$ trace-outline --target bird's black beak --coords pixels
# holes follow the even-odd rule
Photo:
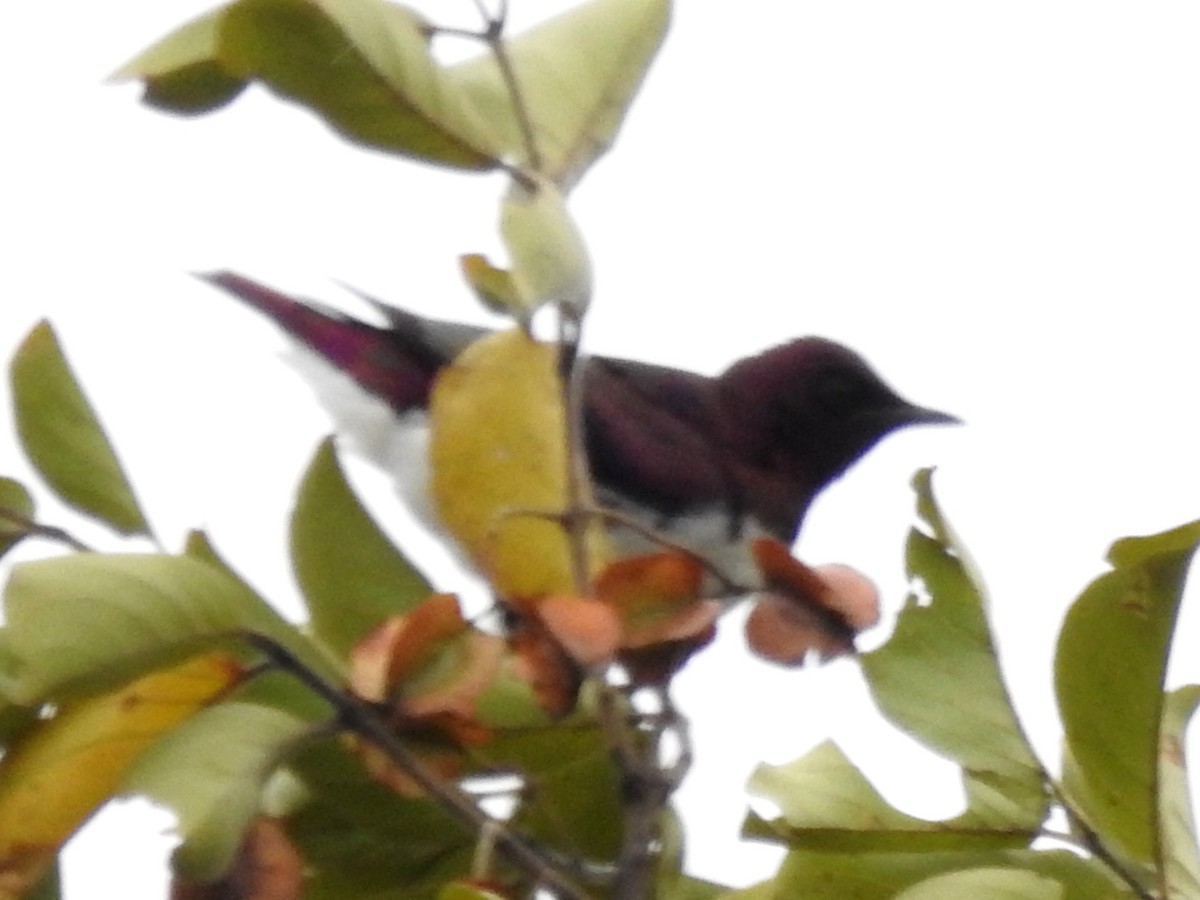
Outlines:
[[[959,417],[934,409],[916,406],[908,406],[903,413],[904,424],[919,425],[927,424],[932,425],[960,425],[965,423]]]

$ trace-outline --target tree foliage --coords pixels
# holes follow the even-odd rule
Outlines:
[[[136,793],[163,802],[178,814],[180,843],[173,862],[181,897],[444,898],[522,897],[539,888],[559,897],[766,898],[1200,898],[1200,860],[1181,744],[1200,686],[1165,690],[1165,670],[1187,570],[1200,539],[1200,522],[1112,545],[1109,570],[1085,588],[1068,613],[1058,643],[1054,683],[1066,738],[1061,762],[1037,757],[1004,684],[983,594],[964,548],[935,502],[928,470],[914,478],[918,520],[906,542],[911,594],[888,643],[856,659],[885,718],[961,768],[967,809],[946,821],[925,821],[892,808],[836,744],[825,742],[789,764],[759,767],[748,786],[778,814],[746,816],[744,834],[790,850],[775,877],[742,891],[686,876],[670,796],[688,767],[687,726],[669,703],[671,676],[707,644],[726,601],[744,592],[677,547],[639,559],[612,558],[575,434],[571,380],[576,329],[590,302],[590,262],[566,203],[571,189],[613,142],[670,21],[668,0],[592,0],[521,35],[507,36],[502,15],[484,20],[477,59],[442,65],[432,48],[445,31],[386,0],[237,0],[174,31],[120,71],[144,83],[147,103],[182,115],[214,111],[254,81],[313,111],[347,139],[429,164],[511,176],[498,216],[509,268],[467,252],[460,267],[482,301],[524,325],[537,307],[554,305],[563,329],[558,344],[536,343],[520,327],[473,344],[435,386],[431,459],[435,498],[447,530],[490,582],[505,612],[502,628],[468,620],[375,525],[345,480],[331,441],[319,446],[298,489],[289,545],[309,619],[288,623],[194,532],[174,551],[102,555],[38,516],[33,490],[0,478],[0,555],[33,540],[57,550],[11,567],[5,587],[0,663],[0,897],[57,897],[55,862],[62,845],[107,798]],[[9,371],[19,441],[48,490],[119,535],[154,535],[147,516],[48,323],[39,324],[15,352]],[[821,610],[853,632],[873,621],[876,609],[830,573],[814,571],[767,541],[754,548],[762,576],[748,638],[761,657],[788,664],[851,650],[844,632],[796,626],[786,610]]]

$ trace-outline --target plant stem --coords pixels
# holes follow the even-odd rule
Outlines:
[[[1079,833],[1080,837],[1076,842],[1106,865],[1124,882],[1128,885],[1134,895],[1141,900],[1159,900],[1157,894],[1142,884],[1128,867],[1112,853],[1104,843],[1099,834],[1087,821],[1079,810],[1071,804],[1061,786],[1052,779],[1048,779],[1049,787],[1067,816],[1070,823]]]
[[[39,523],[11,510],[0,509],[0,520],[9,522],[25,531],[27,536],[35,536],[59,542],[79,552],[95,552],[93,548],[76,538],[64,529]]]

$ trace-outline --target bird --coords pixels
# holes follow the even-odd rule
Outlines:
[[[698,555],[739,584],[754,577],[746,547],[754,538],[767,537],[792,546],[815,497],[888,434],[909,426],[959,423],[956,416],[909,402],[890,387],[859,354],[835,341],[812,336],[797,338],[737,361],[715,378],[646,362],[595,356],[582,358],[582,415],[585,453],[598,503],[640,522],[644,530],[610,529],[620,555],[654,550],[645,535],[651,531]],[[429,492],[427,407],[436,376],[469,344],[489,333],[487,328],[423,317],[367,296],[384,322],[374,325],[311,301],[293,297],[234,272],[220,271],[199,276],[267,317],[293,340],[293,363],[310,382],[341,432],[351,435],[359,450],[391,474],[403,499],[422,521],[438,525]]]

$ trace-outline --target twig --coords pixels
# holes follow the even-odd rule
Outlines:
[[[19,527],[29,536],[41,537],[61,543],[76,551],[88,553],[95,552],[93,548],[76,538],[64,529],[39,523],[24,516],[12,510],[0,509],[0,519],[11,523]]]
[[[537,142],[532,120],[520,89],[515,70],[503,39],[508,12],[506,0],[500,0],[496,14],[492,16],[485,11],[481,0],[474,0],[485,22],[485,29],[482,36],[493,55],[509,93],[515,120],[525,148],[527,167],[538,173],[542,173],[543,161]]]
[[[661,838],[661,819],[674,787],[659,766],[659,733],[646,740],[630,727],[631,700],[609,680],[610,665],[588,672],[598,686],[597,716],[620,774],[623,831],[612,895],[615,900],[642,900],[650,896]],[[590,581],[588,537],[593,517],[586,513],[593,509],[584,438],[584,402],[585,380],[577,365],[581,322],[573,310],[561,303],[558,308],[559,371],[565,414],[567,454],[567,503],[561,519],[570,542],[574,582],[578,593],[583,596]]]
[[[577,594],[585,595],[590,579],[588,536],[590,523],[575,516],[573,511],[591,505],[585,446],[583,440],[583,384],[576,367],[582,326],[578,319],[571,317],[560,305],[558,320],[559,369],[565,422],[567,508],[569,512],[564,524],[570,545],[573,577]]]
[[[1151,890],[1145,887],[1123,862],[1116,857],[1107,847],[1096,830],[1089,824],[1080,811],[1071,804],[1061,786],[1052,779],[1047,779],[1048,786],[1067,816],[1068,820],[1081,836],[1073,842],[1090,852],[1113,871],[1131,890],[1141,900],[1159,900],[1158,896]]]
[[[267,636],[254,632],[244,632],[243,638],[280,668],[287,671],[334,708],[341,726],[372,742],[450,814],[507,855],[511,862],[523,869],[539,884],[555,892],[564,900],[589,900],[588,896],[522,836],[501,821],[490,816],[454,784],[433,773],[381,720],[371,707],[327,682],[303,663],[289,650]]]
[[[534,173],[542,173],[543,159],[538,146],[533,122],[520,89],[515,69],[503,39],[508,13],[507,0],[500,0],[496,14],[489,13],[482,0],[472,0],[485,25],[482,31],[432,25],[425,27],[428,35],[450,35],[484,42],[495,59],[510,97],[515,121],[525,150],[527,168]],[[537,190],[537,178],[521,168],[504,166],[511,176],[525,188],[531,190]]]
[[[695,560],[718,584],[723,596],[729,597],[749,594],[755,591],[753,587],[741,584],[729,576],[718,566],[703,555],[676,541],[664,533],[651,528],[629,514],[612,508],[586,503],[580,506],[561,511],[530,509],[506,509],[497,519],[494,528],[507,519],[523,517],[537,518],[555,522],[569,530],[575,518],[588,519],[598,519],[633,531],[648,542],[658,546],[664,550],[681,554]]]

